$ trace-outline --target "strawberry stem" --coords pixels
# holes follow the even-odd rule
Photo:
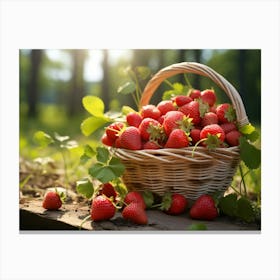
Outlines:
[[[85,217],[82,221],[79,227],[79,230],[81,230],[83,225],[91,216],[92,215],[89,215]]]
[[[192,157],[194,157],[194,153],[198,145],[202,142],[207,140],[207,138],[203,138],[201,139],[197,142],[192,150]]]
[[[184,78],[188,87],[191,89],[193,88],[188,78],[187,77],[186,73],[184,73]]]

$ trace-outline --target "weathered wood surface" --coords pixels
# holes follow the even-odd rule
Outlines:
[[[109,230],[114,231],[187,231],[189,226],[196,223],[204,223],[207,227],[208,231],[253,231],[260,232],[260,225],[254,224],[245,224],[230,220],[225,217],[219,217],[213,221],[197,221],[190,219],[187,212],[179,216],[171,216],[157,210],[147,210],[148,220],[148,225],[143,226],[134,224],[124,220],[119,211],[110,221],[93,222],[90,219],[83,224],[82,230],[101,231]],[[64,204],[60,210],[56,211],[51,211],[45,210],[42,206],[42,199],[34,200],[34,199],[20,204],[20,230],[78,230],[84,218],[89,215],[89,206],[84,204]]]

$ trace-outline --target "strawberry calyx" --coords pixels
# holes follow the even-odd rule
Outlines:
[[[234,108],[232,107],[234,106],[228,106],[230,107],[226,110],[225,114],[225,118],[230,122],[234,122],[232,121],[236,120],[236,113]]]
[[[209,112],[209,104],[200,99],[197,99],[197,101],[199,104],[199,109],[200,117],[203,118],[206,113]]]
[[[58,191],[56,187],[55,188],[55,192],[59,197],[62,203],[65,203],[66,197],[66,193],[62,191],[60,192]]]

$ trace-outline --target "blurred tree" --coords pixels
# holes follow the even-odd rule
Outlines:
[[[87,51],[85,50],[79,50],[75,49],[77,50],[71,50],[70,52],[72,59],[73,64],[72,69],[72,73],[70,95],[68,101],[69,101],[68,106],[68,114],[71,116],[75,115],[82,112],[83,108],[82,107],[82,99],[84,95],[84,66],[85,60],[87,56]]]
[[[37,105],[38,105],[39,95],[39,80],[40,72],[42,57],[42,50],[31,50],[30,55],[30,63],[31,61],[30,70],[30,79],[28,85],[27,95],[28,109],[28,117],[31,118],[36,118],[38,114]]]
[[[101,84],[101,91],[102,97],[105,107],[105,111],[108,111],[109,109],[110,97],[110,89],[109,70],[108,55],[108,51],[109,50],[105,49],[103,51],[103,60],[102,64],[103,72],[103,78]]]
[[[195,49],[194,51],[193,49],[194,55],[194,61],[198,63],[202,62],[201,61],[201,50],[199,49]],[[197,89],[200,89],[201,88],[200,84],[201,76],[199,75],[195,75],[194,78],[193,84],[192,86]]]

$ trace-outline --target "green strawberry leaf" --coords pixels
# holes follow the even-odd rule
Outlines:
[[[103,183],[106,183],[116,178],[116,177],[115,173],[111,170],[109,166],[104,165],[101,163],[96,163],[90,168],[89,169],[89,174],[94,178],[98,180]]]
[[[112,170],[116,177],[120,177],[124,172],[125,170],[125,166],[122,164],[120,159],[115,157],[112,157],[110,161],[109,162],[109,166],[111,170]]]
[[[135,68],[136,73],[138,77],[142,80],[143,80],[147,79],[150,75],[151,74],[151,70],[147,67],[143,66],[139,66]]]
[[[104,105],[103,101],[99,97],[93,96],[86,96],[82,98],[82,103],[85,109],[92,115],[98,117],[103,117],[104,115]]]
[[[119,86],[118,90],[117,88],[117,93],[123,94],[125,95],[133,93],[136,89],[136,87],[135,83],[132,80],[125,82],[123,85]]]
[[[254,221],[255,219],[255,214],[252,206],[250,201],[247,199],[243,197],[241,197],[237,202],[237,207],[236,216],[245,221],[249,223]]]
[[[160,207],[161,210],[164,211],[168,210],[170,208],[172,201],[172,197],[171,193],[167,192],[169,193],[165,193],[162,199],[162,201]]]
[[[259,133],[256,131],[255,127],[251,124],[247,124],[247,125],[240,127],[239,130],[245,137],[247,139],[252,142],[256,141],[259,137]]]
[[[142,194],[144,200],[147,208],[151,208],[154,202],[154,197],[152,192],[147,190],[145,190]]]
[[[108,149],[104,147],[97,147],[96,150],[97,154],[96,155],[97,161],[101,162],[102,163],[107,163],[107,162],[109,159],[110,155]]]
[[[84,179],[77,181],[76,186],[76,188],[77,192],[89,199],[93,196],[94,190],[93,184],[88,180],[90,179]]]
[[[91,159],[96,155],[96,151],[89,145],[88,144],[84,146],[84,152],[80,158],[80,162],[82,163],[86,163],[87,161]]]
[[[188,228],[188,230],[207,230],[207,226],[205,224],[201,223],[197,223],[195,224],[191,224]]]
[[[185,92],[184,91],[184,85],[180,83],[176,82],[177,83],[173,83],[173,85],[172,85],[174,90],[178,93],[177,94]]]
[[[236,120],[236,113],[234,108],[232,107],[234,106],[230,106],[226,112],[225,113],[225,118],[230,122],[234,122],[232,121]]]
[[[245,137],[241,137],[239,138],[240,146],[240,154],[241,160],[243,160],[246,165],[249,169],[255,169],[259,167],[261,162],[261,151],[247,141]]]
[[[102,116],[95,117],[95,116],[85,119],[81,124],[81,129],[82,133],[86,136],[88,136],[94,132],[99,128],[103,126],[110,121],[110,118],[106,117],[104,115]]]
[[[54,142],[54,139],[49,135],[42,131],[37,131],[36,133],[35,131],[33,138],[36,144],[37,143],[39,146],[44,147],[45,147]]]
[[[237,195],[235,194],[230,194],[228,195],[223,197],[219,199],[218,207],[221,211],[223,213],[228,216],[233,217],[235,217],[237,212]]]
[[[121,112],[122,110],[122,114],[126,116],[128,113],[132,112],[136,112],[134,109],[128,106],[123,106]]]

